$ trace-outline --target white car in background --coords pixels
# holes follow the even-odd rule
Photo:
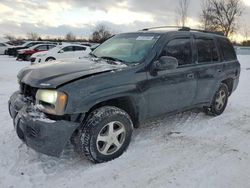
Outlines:
[[[0,43],[0,55],[4,55],[6,50],[11,47],[12,47],[12,46],[6,43]]]
[[[73,44],[61,44],[63,45],[59,45],[52,49],[48,51],[40,52],[33,54],[30,59],[31,60],[31,64],[35,64],[47,62],[55,60],[61,60],[66,59],[77,58],[82,57],[90,53],[91,51],[90,47],[81,45]]]

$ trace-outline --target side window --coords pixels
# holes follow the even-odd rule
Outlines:
[[[68,46],[62,49],[64,52],[72,52],[73,50],[73,46]]]
[[[200,38],[195,40],[196,41],[198,57],[198,63],[212,62],[216,62],[219,61],[219,58],[216,46],[213,39],[210,39]]]
[[[0,43],[0,47],[5,47],[6,45],[2,43]]]
[[[29,48],[37,44],[33,43],[30,43],[25,46],[28,48]]]
[[[224,60],[228,61],[232,60],[236,60],[237,59],[235,51],[232,45],[228,39],[224,38],[219,38],[219,41],[221,49],[224,59]]]
[[[87,49],[85,47],[75,46],[74,47],[74,51],[85,51]]]
[[[55,47],[55,45],[48,45],[47,48],[49,50]]]
[[[47,50],[47,46],[46,45],[43,45],[39,46],[35,49],[37,50],[46,51]]]
[[[191,64],[192,62],[192,56],[191,43],[190,38],[181,38],[177,39],[174,39],[169,42],[168,43],[165,47],[161,55],[162,56],[169,56],[174,57],[178,60],[179,66]]]

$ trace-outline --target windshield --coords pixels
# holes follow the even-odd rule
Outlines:
[[[161,35],[157,34],[150,34],[138,33],[136,34],[132,33],[130,34],[124,34],[118,35],[108,40],[95,49],[92,53],[92,55],[96,56],[98,58],[107,58],[117,60],[119,60],[126,63],[131,63],[131,64],[140,62],[146,56],[148,52],[154,45]]]

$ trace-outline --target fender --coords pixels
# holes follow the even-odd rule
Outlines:
[[[140,108],[142,107],[146,107],[147,105],[144,95],[141,91],[141,90],[137,85],[133,84],[126,84],[128,85],[124,85],[116,87],[105,88],[101,90],[94,90],[90,92],[86,95],[85,96],[79,95],[77,96],[79,97],[74,97],[69,99],[67,106],[65,110],[65,114],[72,114],[85,113],[89,111],[92,107],[102,102],[103,102],[114,99],[126,97],[130,98],[136,110],[136,112],[140,112],[138,119],[141,120],[145,117],[147,112],[147,108]]]

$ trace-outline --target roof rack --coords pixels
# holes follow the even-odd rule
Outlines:
[[[175,28],[179,30],[177,31],[193,31],[207,33],[215,34],[219,35],[224,36],[224,33],[222,32],[212,31],[197,29],[193,29],[188,27],[172,26],[158,26],[160,27],[156,27],[146,28],[142,29],[142,31],[147,31],[155,29],[170,28]]]
[[[156,29],[169,28],[183,29],[191,29],[187,27],[173,26],[159,26],[157,27],[146,28],[142,29],[142,31],[146,31]]]

